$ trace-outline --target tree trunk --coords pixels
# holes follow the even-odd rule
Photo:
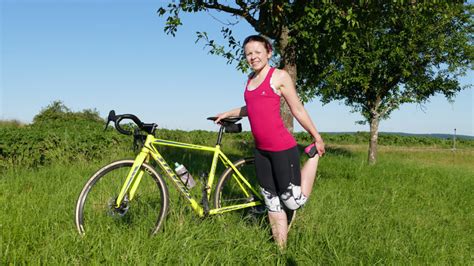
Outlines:
[[[370,124],[370,138],[368,154],[368,162],[370,165],[374,165],[376,163],[377,153],[378,131],[379,123],[379,117],[374,115],[371,119]]]
[[[293,132],[294,130],[293,120],[293,116],[289,107],[284,98],[281,98],[280,103],[280,113],[285,126],[288,130],[289,132]]]
[[[286,128],[291,132],[295,131],[294,130],[294,121],[293,116],[289,107],[286,101],[283,97],[281,97],[280,102],[280,112],[284,123]],[[285,65],[284,69],[288,72],[293,81],[297,80],[296,79],[296,65]]]
[[[295,84],[296,84],[297,76],[296,56],[292,47],[288,47],[289,31],[287,27],[283,27],[282,32],[279,39],[279,43],[280,47],[282,64],[283,64],[283,69],[287,71]],[[286,127],[290,132],[294,132],[293,116],[289,107],[284,98],[282,96],[280,103],[280,110],[281,116]]]

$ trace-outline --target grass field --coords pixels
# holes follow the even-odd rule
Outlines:
[[[238,213],[231,213],[204,219],[198,218],[189,207],[182,206],[184,202],[170,186],[171,208],[163,231],[154,237],[147,236],[147,231],[137,227],[125,228],[118,233],[78,236],[74,224],[74,210],[77,197],[87,178],[101,166],[114,158],[108,158],[95,162],[79,161],[27,169],[21,167],[9,168],[0,174],[0,196],[1,264],[71,264],[75,265],[94,264],[255,264],[276,265],[353,264],[474,264],[473,200],[474,182],[474,149],[465,149],[454,152],[448,149],[393,147],[379,147],[379,160],[376,166],[366,166],[366,147],[362,145],[328,145],[328,154],[321,160],[317,182],[309,202],[299,213],[289,235],[287,251],[281,253],[273,243],[266,219],[249,219]],[[224,146],[224,151],[233,153],[236,157],[248,154],[249,150],[234,146]],[[203,169],[202,160],[187,159],[187,169]],[[118,159],[122,154],[112,156]]]

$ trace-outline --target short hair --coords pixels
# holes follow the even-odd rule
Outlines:
[[[271,53],[273,50],[272,46],[269,40],[266,38],[260,35],[251,35],[244,39],[243,46],[244,48],[247,43],[254,41],[263,43],[268,53]]]

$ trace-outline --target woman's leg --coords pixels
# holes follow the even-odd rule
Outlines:
[[[313,157],[308,159],[304,165],[301,170],[301,190],[304,195],[308,198],[310,196],[316,176],[317,168],[318,166],[319,156],[317,155]]]
[[[269,210],[268,214],[273,236],[274,239],[281,249],[285,248],[287,240],[288,230],[288,221],[287,215],[285,211],[277,212],[270,212]],[[306,197],[310,196],[312,189],[316,176],[317,169],[319,158],[317,155],[308,159],[301,170],[300,177],[301,175],[301,191]],[[272,166],[275,173],[277,173],[277,177],[281,173],[287,173],[288,168],[286,165],[286,169],[280,169],[280,167],[285,167],[285,163],[274,163]],[[298,152],[294,154],[290,155],[290,157],[293,156],[293,161],[298,162],[299,158]],[[295,170],[290,166],[291,171]],[[283,175],[288,177],[288,174]]]
[[[281,249],[284,249],[286,246],[288,231],[287,217],[285,211],[280,211],[282,212],[268,212],[268,215],[271,227],[273,237],[275,241]]]
[[[280,200],[277,194],[276,186],[273,177],[272,164],[269,156],[269,152],[266,152],[255,149],[255,158],[256,174],[261,188],[261,192],[264,197],[265,204],[268,210],[268,215],[272,233],[274,239],[280,248],[285,248],[288,231],[286,212],[282,209]]]

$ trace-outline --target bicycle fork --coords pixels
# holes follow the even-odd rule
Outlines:
[[[126,195],[128,195],[128,201],[131,201],[133,199],[139,184],[145,171],[140,169],[143,163],[149,161],[149,151],[143,148],[137,157],[136,157],[131,169],[127,176],[115,203],[115,208],[119,208],[121,205]]]

